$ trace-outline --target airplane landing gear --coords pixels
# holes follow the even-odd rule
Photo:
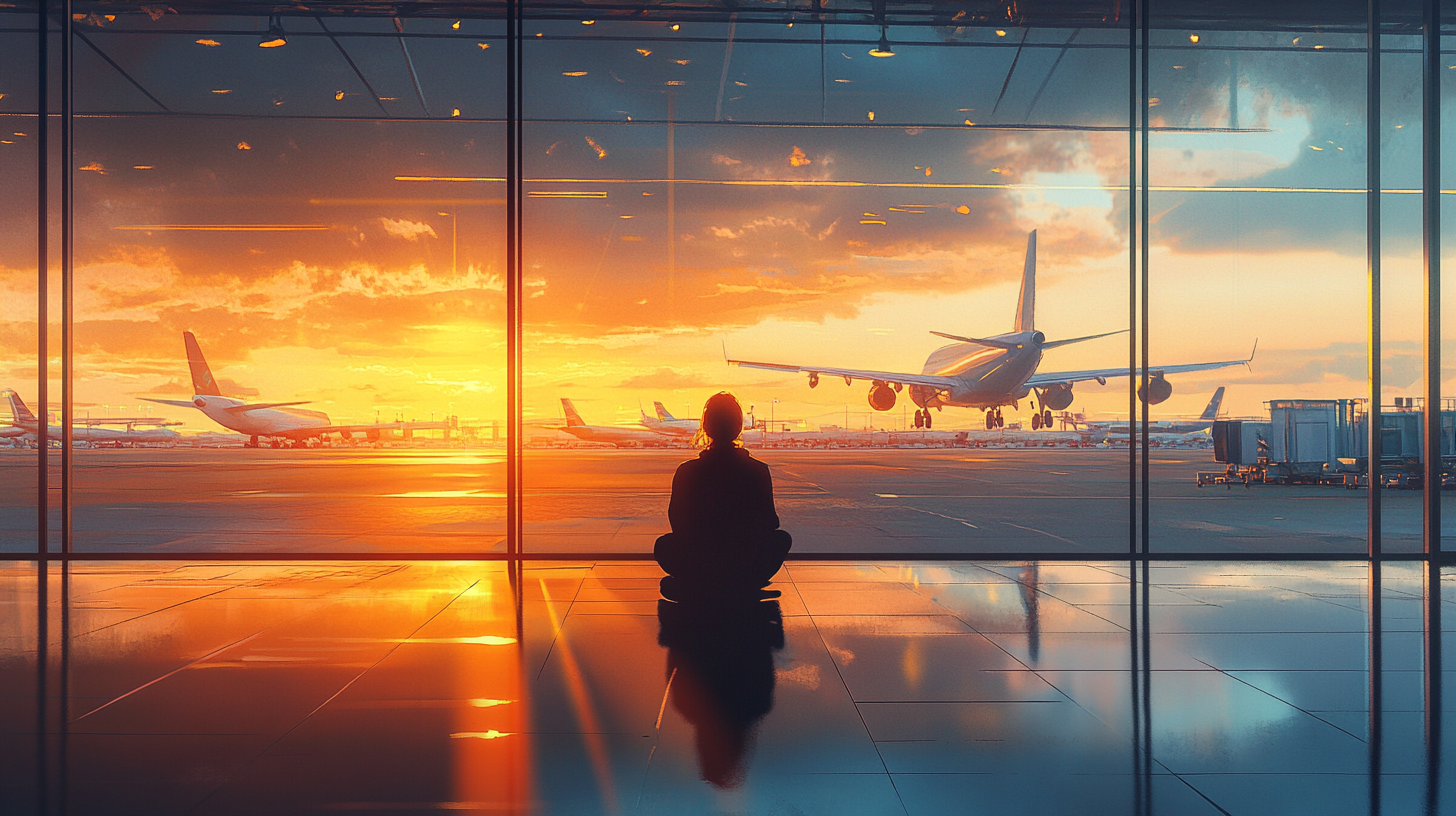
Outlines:
[[[1004,419],[1001,411],[999,407],[987,410],[985,418],[986,420],[986,430],[992,430],[1004,427]]]
[[[931,413],[927,407],[923,412],[924,428],[929,431],[932,427],[932,420]]]
[[[1042,422],[1042,417],[1041,413],[1033,413],[1031,420],[1031,424],[1032,430],[1039,430],[1043,427]]]
[[[916,429],[920,429],[924,427],[926,417],[922,415],[921,409],[917,409],[914,414],[914,426]]]

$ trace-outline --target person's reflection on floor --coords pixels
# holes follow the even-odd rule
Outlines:
[[[654,552],[657,562],[668,575],[660,582],[663,596],[673,601],[692,597],[775,597],[777,593],[762,590],[780,569],[793,541],[787,531],[779,530],[779,519],[774,506],[772,480],[768,467],[737,444],[743,421],[741,406],[731,394],[721,391],[706,402],[701,425],[711,445],[694,459],[681,463],[674,476],[668,514],[672,532],[658,538]]]
[[[671,706],[694,728],[696,750],[701,778],[717,788],[732,788],[742,783],[755,740],[759,723],[772,709],[775,679],[773,653],[784,645],[781,609],[777,601],[755,601],[737,604],[683,603],[661,600],[658,605],[660,644],[668,648],[666,675]]]

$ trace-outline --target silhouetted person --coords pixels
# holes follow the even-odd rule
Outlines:
[[[666,673],[672,706],[694,729],[696,751],[701,778],[718,788],[733,788],[743,781],[746,761],[753,749],[758,723],[773,708],[775,679],[773,652],[784,645],[781,609],[776,601],[731,606],[726,608],[659,601],[659,644],[668,647]]]
[[[742,409],[732,395],[721,391],[706,402],[701,425],[711,444],[697,458],[680,464],[674,476],[668,514],[672,532],[657,539],[654,556],[667,575],[662,581],[662,595],[674,600],[695,596],[722,597],[748,597],[769,583],[781,566],[791,546],[790,534],[778,529],[779,519],[774,507],[772,481],[768,467],[737,444],[743,421]]]

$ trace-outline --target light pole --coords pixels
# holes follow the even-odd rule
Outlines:
[[[778,398],[773,398],[771,404],[771,412],[770,429],[771,433],[774,423],[775,412],[775,407],[779,402]]]
[[[453,212],[437,212],[441,216],[448,216],[452,218],[452,275],[458,275],[458,215]]]

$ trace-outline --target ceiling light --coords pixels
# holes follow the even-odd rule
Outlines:
[[[877,46],[868,52],[870,56],[885,58],[895,56],[887,35],[887,29],[882,29],[882,34]]]
[[[283,46],[287,43],[280,15],[271,15],[269,19],[268,31],[260,38],[259,48],[274,48]]]

